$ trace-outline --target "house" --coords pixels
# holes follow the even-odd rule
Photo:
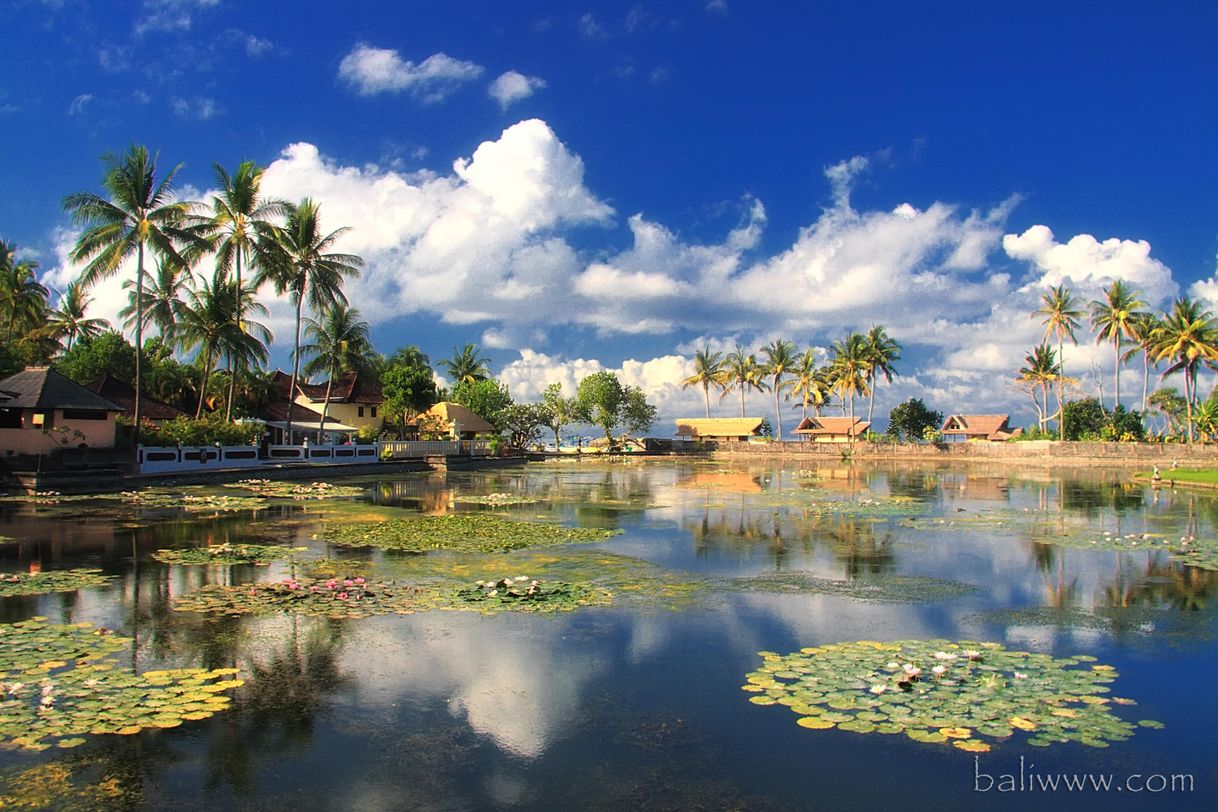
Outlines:
[[[322,416],[319,412],[297,402],[292,404],[291,414],[292,432],[292,443],[286,437],[288,410],[288,403],[282,399],[267,404],[260,410],[256,419],[271,429],[270,443],[274,445],[299,444],[307,438],[311,442],[318,442],[318,433],[324,431],[327,436],[323,438],[323,443],[338,443],[356,432],[358,428],[343,423],[328,413],[322,428]]]
[[[453,439],[464,440],[474,439],[478,434],[492,434],[497,433],[493,425],[464,406],[451,402],[442,402],[436,404],[419,416],[420,422],[425,422],[427,417],[434,418],[447,428],[448,433]]]
[[[383,408],[384,398],[379,381],[370,375],[353,372],[348,372],[334,379],[331,387],[326,381],[316,384],[305,383],[298,378],[295,392],[291,393],[291,375],[277,369],[273,376],[273,384],[281,401],[286,401],[290,397],[294,402],[319,414],[325,409],[328,431],[331,418],[355,431],[368,426],[379,431],[383,424]],[[329,400],[326,406],[327,387],[329,390]],[[312,420],[317,423],[318,417]]]
[[[946,441],[966,441],[970,440],[1003,441],[1018,437],[1022,432],[1021,428],[1011,429],[1008,424],[1009,416],[1005,414],[975,415],[953,414],[948,417],[941,428],[940,433]]]
[[[134,416],[135,389],[132,385],[107,374],[85,385],[86,388],[121,408],[124,413]],[[187,413],[177,408],[150,397],[145,392],[141,399],[141,420],[147,420],[159,424],[184,416],[188,417]]]
[[[116,417],[122,408],[48,367],[31,367],[0,380],[0,454],[43,454],[65,447],[113,447],[115,443]]]
[[[830,417],[817,416],[804,418],[794,431],[803,441],[835,443],[850,442],[858,439],[870,428],[870,422],[850,417]]]
[[[744,418],[680,418],[676,420],[676,437],[689,441],[712,441],[721,442],[744,441],[760,437],[760,429],[764,421],[762,417],[748,417]]]

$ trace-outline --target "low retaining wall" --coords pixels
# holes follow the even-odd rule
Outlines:
[[[1218,465],[1218,447],[1199,444],[1194,445],[1150,443],[1020,441],[1016,442],[983,442],[920,444],[892,444],[860,442],[852,444],[795,442],[755,443],[719,443],[710,448],[714,456],[746,456],[784,458],[854,459],[858,460],[885,459],[907,459],[944,462],[956,461],[1013,462],[1029,465],[1107,465],[1131,467],[1169,466],[1174,462],[1186,466]]]

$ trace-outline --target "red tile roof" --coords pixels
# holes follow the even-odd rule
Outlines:
[[[128,414],[134,414],[135,389],[132,385],[109,375],[86,384],[86,388],[115,404]],[[151,420],[171,420],[181,416],[187,416],[187,413],[175,407],[152,398],[145,391],[141,399],[141,418]]]

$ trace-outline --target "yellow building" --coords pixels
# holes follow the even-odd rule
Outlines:
[[[805,417],[794,431],[804,441],[837,443],[855,441],[866,432],[870,426],[870,422],[858,418],[842,417],[818,417]]]
[[[315,384],[302,383],[298,379],[294,401],[320,414],[325,409],[328,424],[332,421],[356,429],[370,427],[378,431],[382,428],[384,418],[382,413],[384,398],[379,381],[367,375],[349,372],[334,379],[331,386],[326,382]],[[290,376],[277,371],[276,382],[285,394],[290,385]],[[327,388],[329,392],[328,408],[326,404]]]
[[[765,419],[760,417],[748,417],[744,418],[680,418],[676,420],[676,436],[687,440],[728,442],[735,441],[746,441],[760,436],[759,431]]]

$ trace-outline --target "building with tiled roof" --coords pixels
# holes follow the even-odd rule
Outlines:
[[[953,439],[959,441],[975,440],[996,441],[1005,441],[1019,436],[1022,432],[1021,428],[1012,429],[1009,425],[1009,416],[1004,414],[969,415],[960,414],[949,415],[940,430],[940,434],[946,439]]]
[[[43,454],[66,447],[111,447],[115,444],[116,416],[122,410],[119,406],[48,367],[31,367],[0,380],[0,454]]]
[[[86,388],[120,407],[125,414],[134,415],[135,390],[132,385],[107,374],[100,378],[85,385]],[[186,412],[148,396],[145,391],[141,399],[141,419],[160,423],[184,416],[189,416]]]

